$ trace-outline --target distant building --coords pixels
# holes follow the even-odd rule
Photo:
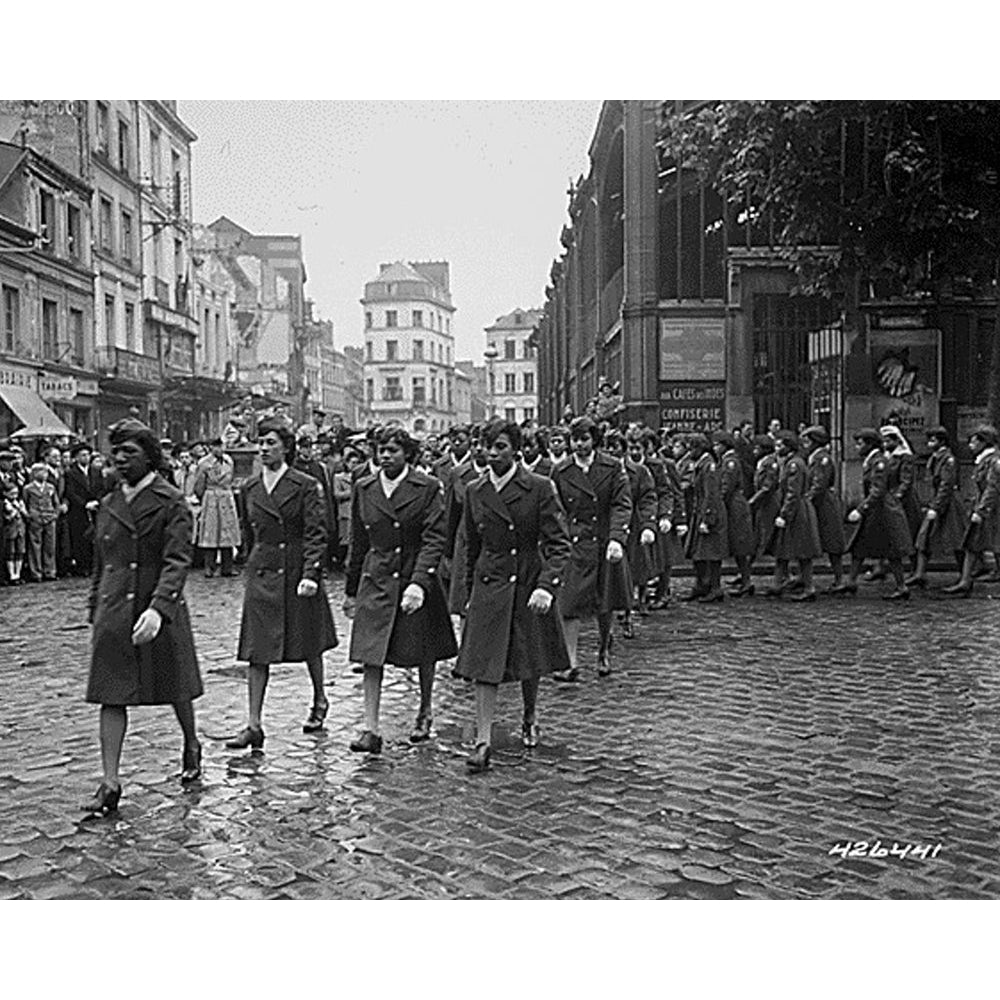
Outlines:
[[[472,374],[464,370],[457,364],[454,373],[454,379],[455,423],[468,424],[472,422],[472,396],[474,380]]]
[[[381,265],[379,275],[366,284],[363,298],[365,343],[364,375],[367,401],[372,419],[379,422],[398,421],[415,434],[442,431],[455,421],[453,337],[451,325],[455,309],[451,298],[448,262],[398,262]]]
[[[367,426],[370,418],[368,407],[365,398],[364,367],[364,348],[346,344],[343,349],[345,388],[343,418],[345,426],[352,429],[361,429]]]
[[[537,419],[538,407],[537,366],[534,331],[543,314],[542,309],[518,309],[498,318],[492,326],[486,328],[487,346],[495,349],[496,357],[488,363],[488,404],[491,413],[517,423]]]
[[[488,409],[487,374],[485,365],[477,365],[471,360],[456,361],[456,375],[460,372],[469,379],[469,423],[480,423],[486,419]],[[461,418],[456,417],[457,422],[461,422]]]

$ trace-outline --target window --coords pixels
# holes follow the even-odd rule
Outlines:
[[[506,373],[504,376],[504,391],[507,393],[516,393],[516,373]]]
[[[69,313],[70,343],[72,354],[72,361],[79,366],[83,366],[85,359],[84,328],[84,315],[82,310],[70,308]]]
[[[115,330],[115,298],[111,295],[105,295],[104,308],[105,333],[108,346],[115,345],[116,341]]]
[[[437,404],[437,383],[436,379],[432,378],[431,381],[431,404],[436,407]]]
[[[370,311],[366,311],[364,315],[365,317],[365,328],[369,329],[373,326],[372,319],[372,314]]]
[[[423,340],[417,339],[413,341],[413,361],[424,361],[424,352],[423,350],[424,344]]]
[[[58,305],[54,300],[42,299],[42,356],[47,359],[56,360],[58,353]]]
[[[97,146],[98,152],[106,156],[109,156],[110,144],[109,134],[110,128],[110,122],[108,105],[98,101],[96,110],[97,120]]]
[[[525,372],[523,375],[523,389],[524,393],[534,393],[534,372]]]
[[[80,209],[70,204],[67,208],[67,251],[69,256],[82,260],[83,252],[82,217]]]
[[[516,411],[514,407],[505,407],[505,420],[509,423],[516,422]]]
[[[125,326],[126,348],[131,351],[137,351],[135,319],[135,307],[133,303],[126,303],[124,309]]]
[[[450,334],[450,319],[446,317],[445,322],[445,332],[449,334]]]
[[[159,129],[155,126],[151,126],[149,134],[150,148],[150,179],[155,188],[160,185],[161,172],[161,134]],[[156,191],[155,194],[159,195],[160,191]]]
[[[369,403],[373,401],[374,397],[374,380],[370,378],[366,380],[366,398]]]
[[[367,340],[365,345],[366,351],[366,361],[370,362],[373,361],[373,343],[371,340]]]
[[[130,132],[128,123],[124,119],[119,119],[118,128],[118,162],[121,172],[127,175],[130,173],[131,161],[129,145],[129,140]]]
[[[522,342],[523,357],[529,360],[532,356],[532,346],[530,336]]]
[[[523,409],[524,419],[525,421],[529,421],[534,420],[534,407],[526,407]]]
[[[412,319],[412,327],[423,327],[423,312],[420,310],[413,310]]]
[[[516,341],[513,339],[507,339],[504,343],[504,360],[516,360]]]
[[[386,327],[391,328],[397,327],[397,310],[387,310],[386,315]]]
[[[398,342],[395,340],[386,340],[386,361],[394,361],[398,360]]]
[[[447,365],[451,366],[452,360],[451,348],[449,345],[446,349],[446,361]]]
[[[388,376],[385,380],[385,384],[383,390],[383,401],[401,401],[403,398],[399,376]]]
[[[112,223],[112,214],[113,206],[111,200],[101,195],[99,207],[100,245],[102,249],[111,252],[113,248]]]
[[[425,381],[424,377],[413,377],[412,382],[412,399],[414,405],[424,405],[426,401],[426,394]]]
[[[172,149],[171,154],[172,200],[174,210],[178,215],[182,214],[183,186],[181,164],[181,158],[178,152]]]
[[[42,247],[51,252],[55,250],[56,233],[55,228],[55,202],[54,197],[49,191],[39,191],[39,229],[41,236]]]
[[[4,349],[12,352],[16,350],[20,339],[20,298],[18,289],[4,285],[2,289],[2,328]]]
[[[447,386],[447,405],[449,409],[453,408],[453,385],[449,382]]]
[[[127,211],[123,210],[121,214],[121,257],[127,262],[131,262],[133,253],[133,222],[131,214]]]

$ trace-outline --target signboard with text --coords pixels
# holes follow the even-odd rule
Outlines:
[[[660,392],[661,414],[661,426],[684,432],[710,433],[723,428],[725,413],[725,383],[721,381],[707,382],[673,382],[661,385]]]
[[[672,317],[661,317],[660,328],[659,377],[661,381],[676,382],[705,381],[725,381],[725,322],[723,318],[699,318],[683,319]]]

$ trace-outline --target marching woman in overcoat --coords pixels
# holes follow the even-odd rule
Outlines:
[[[521,681],[523,703],[522,742],[527,749],[537,745],[539,737],[536,709],[540,676],[569,668],[569,657],[556,600],[571,546],[564,515],[551,480],[529,472],[516,460],[522,437],[518,426],[495,418],[487,427],[483,436],[488,449],[489,473],[470,485],[465,496],[466,563],[464,567],[470,598],[455,675],[476,681],[477,743],[466,764],[473,773],[487,769],[490,759],[490,741],[499,683]]]
[[[997,430],[991,426],[985,425],[977,428],[969,438],[969,449],[976,458],[972,476],[976,492],[968,527],[963,540],[964,556],[960,578],[956,583],[943,589],[943,593],[965,597],[971,593],[973,586],[973,572],[978,559],[987,552],[997,553],[1000,549],[1000,456],[997,451]]]
[[[890,490],[900,502],[910,528],[911,538],[915,539],[921,526],[922,516],[916,490],[916,461],[909,443],[899,428],[891,424],[885,424],[879,430],[888,464],[888,484]],[[885,561],[881,560],[865,576],[866,581],[876,581],[885,579],[886,575]]]
[[[913,575],[905,581],[908,586],[926,587],[927,562],[932,558],[942,559],[955,558],[961,570],[964,561],[963,546],[968,524],[959,489],[959,465],[949,446],[950,440],[948,431],[939,425],[928,432],[928,446],[932,453],[927,463],[928,475],[933,494],[915,541],[916,555],[916,567]]]
[[[807,464],[809,473],[807,497],[816,514],[821,549],[828,555],[833,575],[832,587],[839,586],[843,577],[843,556],[846,546],[843,506],[836,490],[836,468],[828,448],[830,440],[829,434],[823,426],[815,425],[803,430],[802,439],[808,454]]]
[[[756,462],[753,487],[753,491],[748,501],[753,518],[756,541],[756,557],[769,550],[775,529],[775,519],[778,515],[780,507],[779,490],[780,463],[774,452],[775,448],[773,439],[768,435],[756,435],[753,440],[753,452]]]
[[[439,575],[447,534],[441,481],[413,467],[419,444],[400,425],[383,428],[377,440],[380,473],[364,477],[356,483],[352,500],[352,537],[345,589],[344,613],[353,621],[348,659],[363,664],[365,729],[350,745],[351,751],[381,753],[382,745],[379,723],[380,695],[384,664],[419,667],[420,707],[410,742],[429,740],[432,724],[432,694],[436,661],[456,656],[457,648]]]
[[[601,440],[600,428],[590,417],[576,417],[570,425],[570,438],[573,455],[571,460],[553,469],[552,476],[565,511],[572,544],[572,553],[566,567],[563,587],[559,597],[571,667],[553,675],[557,680],[576,681],[579,676],[577,651],[581,619],[597,615],[599,632],[598,675],[610,676],[611,621],[614,610],[631,610],[631,584],[624,552],[632,510],[628,477],[619,461],[597,450]]]
[[[210,454],[198,463],[194,479],[193,492],[200,502],[196,530],[195,546],[205,549],[205,576],[214,576],[218,549],[221,556],[221,576],[232,576],[233,551],[241,545],[241,533],[233,489],[234,465],[232,458],[225,454],[221,437],[210,441]]]
[[[245,589],[237,659],[248,662],[249,719],[247,727],[225,744],[230,749],[262,749],[265,737],[261,717],[271,663],[305,661],[313,690],[312,708],[302,730],[307,733],[322,731],[329,704],[324,691],[323,652],[339,644],[322,580],[327,540],[327,508],[323,488],[316,479],[292,467],[297,449],[293,432],[284,419],[267,417],[258,424],[258,441],[263,467],[243,488],[248,555],[245,567]]]
[[[791,598],[796,601],[815,601],[816,597],[812,574],[813,560],[822,554],[816,512],[808,498],[808,468],[799,451],[799,440],[793,432],[781,429],[776,436],[776,450],[781,464],[779,478],[779,510],[774,522],[775,528],[769,552],[776,558],[773,584],[766,590],[766,596],[780,598],[788,586],[788,564],[793,559],[799,563],[802,591]]]
[[[464,619],[468,596],[465,571],[466,539],[464,524],[465,497],[468,486],[487,472],[486,452],[482,439],[482,425],[476,425],[472,430],[471,446],[452,473],[445,494],[445,505],[447,521],[447,534],[446,554],[450,556],[451,574],[446,584],[449,612]]]
[[[736,449],[736,440],[733,434],[720,430],[714,436],[716,454],[718,458],[720,473],[720,491],[727,515],[729,553],[735,560],[739,574],[739,582],[736,588],[730,592],[733,597],[753,596],[754,588],[751,578],[752,561],[756,551],[756,542],[750,510],[743,481],[743,466]]]
[[[721,495],[719,472],[711,451],[708,439],[704,434],[696,433],[688,436],[689,456],[692,462],[691,479],[691,504],[687,531],[686,554],[693,561],[696,577],[695,587],[682,599],[701,603],[711,603],[724,600],[725,596],[721,586],[721,565],[728,552],[728,521],[726,508]]]
[[[640,439],[644,452],[643,461],[652,476],[657,497],[658,558],[659,574],[650,608],[662,608],[669,602],[671,594],[671,567],[683,558],[683,546],[676,531],[685,521],[683,493],[676,464],[667,447],[663,449],[663,454],[658,454],[659,441],[656,432],[651,429],[640,431],[634,429],[629,432],[629,451],[635,460],[635,437]]]
[[[882,451],[880,434],[873,428],[862,428],[854,436],[855,446],[862,459],[862,481],[864,498],[857,508],[849,512],[847,520],[857,527],[847,546],[852,560],[848,581],[831,588],[831,593],[839,594],[856,593],[858,576],[866,558],[886,559],[897,588],[890,594],[883,597],[887,600],[907,600],[910,595],[904,579],[902,560],[913,554],[913,546],[906,517],[900,502],[889,488],[888,459]]]
[[[107,813],[116,810],[121,794],[119,766],[127,723],[127,706],[172,704],[184,737],[181,782],[187,784],[201,776],[201,749],[196,733],[193,700],[204,693],[183,589],[192,554],[192,516],[184,495],[162,477],[163,458],[159,442],[151,430],[135,419],[125,419],[112,427],[110,437],[112,456],[122,485],[104,497],[98,510],[89,615],[93,627],[91,662],[86,701],[100,704],[100,737],[104,777],[92,801],[81,807],[88,813]]]

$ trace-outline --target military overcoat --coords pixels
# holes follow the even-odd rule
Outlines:
[[[595,452],[590,468],[586,474],[574,459],[554,469],[552,476],[565,512],[572,545],[572,553],[567,563],[560,599],[560,609],[564,618],[588,617],[595,614],[632,608],[632,586],[626,558],[613,564],[606,559],[607,542],[615,540],[625,551],[632,508],[628,478],[620,461],[600,452]]]
[[[829,555],[843,555],[846,545],[843,506],[836,491],[836,471],[834,463],[826,446],[821,446],[811,452],[808,459],[808,482],[807,497],[816,513],[821,549]]]
[[[684,496],[677,465],[672,458],[648,457],[645,463],[652,476],[657,495],[657,520],[667,518],[672,524],[669,532],[658,532],[659,563],[662,570],[667,570],[684,558],[684,545],[677,533],[677,527],[686,524],[685,517]]]
[[[571,549],[566,520],[551,480],[519,468],[498,495],[487,475],[473,482],[465,493],[465,573],[470,600],[455,675],[491,683],[529,679],[570,667],[557,600],[545,615],[528,610],[529,595],[538,587],[557,597]]]
[[[911,531],[911,536],[915,537],[921,526],[922,515],[916,489],[916,460],[911,453],[899,452],[888,455],[888,478],[889,488],[900,502]]]
[[[973,470],[972,479],[976,492],[971,513],[980,515],[982,521],[976,525],[970,520],[963,547],[966,551],[975,553],[996,552],[1000,547],[1000,457],[995,450],[983,451],[977,458]]]
[[[780,510],[779,481],[780,463],[775,454],[765,454],[758,460],[754,477],[754,490],[748,502],[752,513],[758,553],[766,552],[770,549],[775,528],[774,522]]]
[[[90,672],[86,697],[89,702],[110,705],[167,704],[198,698],[203,690],[183,589],[192,554],[192,516],[183,494],[158,475],[128,503],[120,488],[105,496],[98,511],[95,535],[95,554],[88,610],[93,627]],[[141,613],[151,606],[163,617],[160,631],[150,643],[134,646],[131,640],[132,630]]]
[[[317,480],[296,468],[287,468],[269,495],[258,472],[244,485],[245,517],[244,534],[249,552],[245,567],[245,591],[237,659],[263,664],[314,659],[339,643],[322,580],[327,538],[327,509],[323,488]],[[299,597],[296,589],[303,578],[317,583],[318,592],[313,597]]]
[[[365,476],[356,483],[352,499],[352,536],[345,588],[347,597],[356,597],[356,608],[351,633],[349,660],[365,664],[411,666],[453,657],[458,651],[438,573],[447,535],[442,486],[438,479],[410,466],[391,497],[387,497],[378,475]],[[404,591],[412,581],[424,589],[424,602],[418,611],[406,615],[399,606]]]
[[[899,501],[888,487],[888,460],[881,451],[875,450],[865,457],[862,468],[863,501],[857,508],[863,515],[846,547],[853,557],[903,559],[913,553],[913,544],[905,514]]]
[[[807,499],[808,481],[808,470],[805,460],[798,453],[792,453],[781,462],[779,477],[779,515],[786,523],[784,528],[776,528],[768,551],[777,559],[786,560],[814,559],[820,556],[822,552],[815,509]]]
[[[933,494],[927,510],[934,510],[936,517],[932,520],[923,520],[914,548],[930,557],[951,559],[955,553],[962,550],[968,525],[968,519],[960,496],[959,469],[957,460],[949,448],[943,446],[933,453],[927,461],[928,475]]]
[[[465,497],[468,486],[485,474],[485,468],[477,467],[468,455],[468,460],[454,470],[446,494],[446,507],[448,514],[448,549],[451,570],[446,589],[448,609],[451,614],[464,615],[469,596],[465,571],[466,549],[466,534],[464,528]]]
[[[730,450],[723,455],[720,464],[720,491],[727,515],[729,556],[740,558],[752,556],[756,553],[756,542],[751,513],[743,481],[743,468],[740,458],[735,450]]]
[[[661,563],[658,541],[657,508],[657,494],[651,473],[644,463],[636,463],[626,457],[623,463],[629,480],[632,507],[626,551],[632,583],[642,588],[660,573]],[[642,545],[641,536],[644,529],[652,530],[654,537],[653,545]]]
[[[686,555],[693,561],[720,561],[726,559],[728,552],[728,519],[725,505],[722,499],[720,479],[717,465],[712,455],[706,451],[692,466],[691,507],[686,540]],[[702,523],[708,527],[707,534],[699,530]]]

